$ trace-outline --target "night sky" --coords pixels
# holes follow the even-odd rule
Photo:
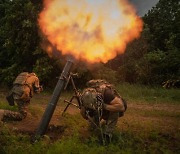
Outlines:
[[[154,6],[155,6],[158,1],[159,0],[128,0],[133,3],[136,8],[137,12],[138,15],[142,16],[146,13],[149,11],[147,10],[149,10]]]

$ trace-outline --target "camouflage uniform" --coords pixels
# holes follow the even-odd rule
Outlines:
[[[6,121],[12,121],[10,120],[16,121],[20,121],[25,118],[26,118],[27,114],[27,108],[30,103],[30,98],[32,98],[34,92],[39,93],[41,89],[39,85],[39,80],[35,73],[32,73],[24,72],[20,74],[19,74],[17,78],[16,79],[13,84],[13,88],[12,89],[7,97],[7,98],[12,96],[13,99],[16,103],[18,107],[18,112],[15,112],[7,110],[4,111],[3,119],[1,120]],[[22,83],[19,82],[23,76],[24,74],[26,77],[24,82]]]
[[[84,107],[82,107],[81,112],[82,116],[86,119],[88,119],[85,114],[85,111],[91,108],[89,114],[90,112],[90,119],[91,117],[90,123],[90,127],[94,128],[95,124],[98,125],[103,125],[103,132],[105,136],[111,137],[112,135],[112,133],[117,123],[119,117],[123,116],[123,114],[125,111],[127,107],[126,103],[116,91],[111,84],[110,84],[104,80],[90,80],[87,84],[88,88],[89,86],[90,88],[85,89],[82,95],[82,102]],[[98,120],[98,116],[96,110],[89,106],[92,106],[93,102],[92,100],[90,101],[91,94],[89,96],[86,91],[93,91],[93,88],[95,92],[96,90],[97,95],[102,98],[102,102],[103,106],[102,114],[100,118],[100,120]],[[113,102],[115,99],[118,100],[116,104],[119,103],[122,108],[123,109],[117,109],[117,110],[112,108],[113,106]],[[94,98],[96,96],[93,96],[93,100]],[[91,105],[87,105],[87,104],[91,104]],[[101,122],[103,121],[104,123]],[[108,98],[107,96],[108,94]]]

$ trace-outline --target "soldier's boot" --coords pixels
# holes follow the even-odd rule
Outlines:
[[[15,104],[14,105],[14,100],[13,93],[11,91],[10,93],[7,97],[6,95],[6,98],[10,106],[14,106]]]
[[[106,134],[105,132],[103,135],[105,142],[105,144],[110,144],[112,140],[112,134],[110,133]]]
[[[16,121],[20,121],[25,118],[25,115],[21,114],[23,113],[17,112],[16,112],[8,110],[4,110],[4,115],[2,121],[5,122]]]
[[[4,110],[2,109],[0,109],[0,120],[1,122],[4,116]]]

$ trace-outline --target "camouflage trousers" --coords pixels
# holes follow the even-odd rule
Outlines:
[[[119,116],[119,112],[109,112],[109,116],[108,114],[107,118],[104,118],[105,122],[104,127],[104,134],[108,134],[106,135],[111,134],[112,134],[112,133],[114,130],[118,121]]]
[[[107,135],[111,135],[115,128],[118,121],[119,116],[119,112],[109,112],[108,115],[104,116],[99,120],[99,117],[96,115],[94,115],[91,119],[90,121],[89,119],[90,125],[90,126],[93,130],[94,129],[98,126],[101,126],[102,130],[103,128],[103,133]]]
[[[99,117],[96,115],[92,116],[90,120],[89,118],[90,126],[89,130],[90,130],[97,134],[102,140],[103,144],[106,144],[111,143],[112,139],[112,134],[115,128],[118,121],[119,115],[119,113],[117,112],[110,112],[106,115],[104,115],[100,120]],[[100,134],[98,132],[100,131],[96,131],[98,127],[99,127],[99,128],[101,132],[101,137],[99,136]]]
[[[18,108],[18,112],[11,111],[7,110],[4,111],[4,113],[2,121],[20,121],[26,118],[27,114],[27,108],[29,104],[29,102],[25,102],[21,100],[15,100],[17,104]]]

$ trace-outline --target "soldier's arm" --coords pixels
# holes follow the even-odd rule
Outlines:
[[[36,76],[35,79],[34,86],[37,88],[39,88],[39,80]]]
[[[40,93],[42,90],[41,91],[41,86],[39,85],[39,81],[38,77],[35,77],[34,88],[35,86],[35,91],[36,93]]]
[[[109,111],[112,112],[124,112],[125,110],[125,108],[121,98],[117,97],[116,97],[108,104],[104,104],[104,109]]]

